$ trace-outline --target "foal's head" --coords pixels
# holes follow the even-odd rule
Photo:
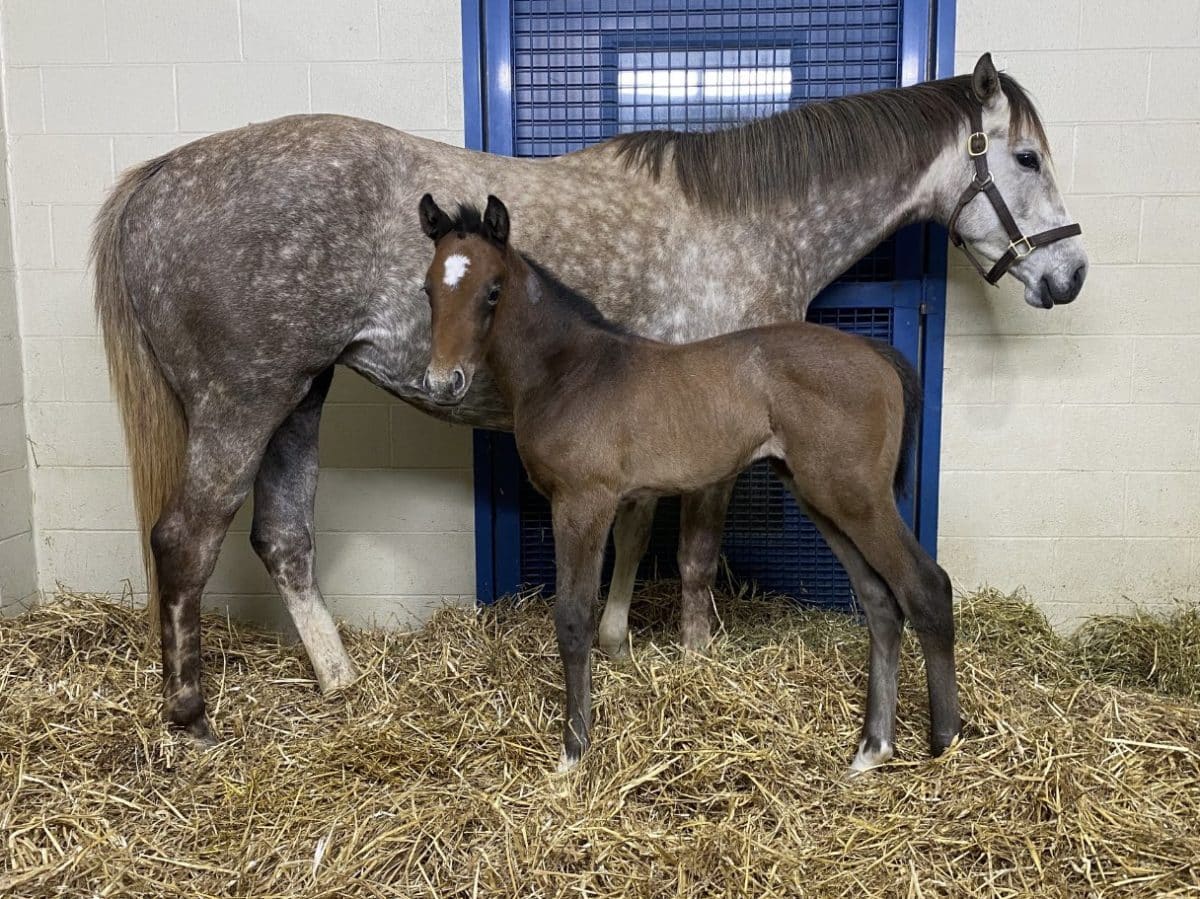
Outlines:
[[[424,289],[430,300],[432,318],[431,361],[424,375],[424,388],[436,403],[450,405],[460,402],[469,388],[474,374],[483,357],[492,315],[505,284],[511,258],[508,244],[509,218],[505,204],[491,195],[482,217],[476,207],[460,206],[454,219],[440,209],[428,193],[420,201],[419,215],[424,232],[435,244],[434,258],[426,274]]]

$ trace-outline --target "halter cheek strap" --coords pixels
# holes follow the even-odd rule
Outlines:
[[[974,267],[988,283],[995,285],[1015,262],[1028,257],[1036,248],[1083,233],[1080,224],[1074,223],[1054,228],[1029,236],[1022,234],[990,172],[987,160],[989,141],[982,122],[982,105],[972,104],[971,113],[972,132],[968,137],[967,150],[974,163],[976,172],[975,178],[962,194],[949,220],[948,229],[952,243],[963,251]],[[964,208],[980,193],[985,194],[996,213],[1010,240],[1008,248],[989,270],[983,264],[970,250],[957,230],[957,221]]]

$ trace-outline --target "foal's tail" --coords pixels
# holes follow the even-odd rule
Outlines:
[[[91,251],[95,275],[95,305],[104,340],[111,383],[120,409],[131,466],[135,508],[138,520],[147,585],[152,641],[159,630],[159,598],[158,581],[149,539],[150,532],[180,480],[186,441],[186,423],[179,400],[165,379],[135,313],[126,283],[122,247],[123,221],[130,198],[167,162],[164,156],[127,171],[109,195],[95,220]]]
[[[892,365],[900,380],[903,392],[904,417],[901,444],[893,484],[896,494],[907,495],[910,487],[910,461],[917,435],[922,410],[923,392],[920,377],[916,369],[903,354],[890,345],[872,339],[872,348]]]

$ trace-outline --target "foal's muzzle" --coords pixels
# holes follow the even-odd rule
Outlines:
[[[455,366],[451,371],[436,370],[431,365],[425,371],[422,383],[422,387],[434,402],[440,405],[454,405],[461,401],[469,388],[470,380],[461,366]]]

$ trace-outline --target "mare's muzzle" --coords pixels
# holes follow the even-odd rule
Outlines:
[[[424,390],[434,402],[440,405],[453,405],[458,403],[464,398],[470,385],[470,379],[461,366],[456,366],[448,371],[440,368],[436,369],[431,365],[425,371],[422,384]]]

